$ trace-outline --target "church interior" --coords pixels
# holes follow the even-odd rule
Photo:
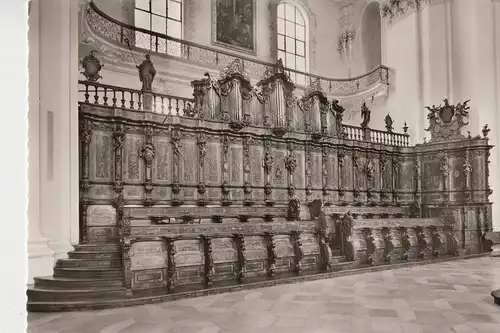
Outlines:
[[[228,333],[233,332],[500,332],[500,132],[500,0],[36,0],[29,1],[29,138],[29,168],[27,308],[29,332],[130,332]]]

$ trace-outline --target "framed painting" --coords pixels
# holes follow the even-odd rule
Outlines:
[[[212,0],[212,40],[213,44],[256,55],[256,0]]]

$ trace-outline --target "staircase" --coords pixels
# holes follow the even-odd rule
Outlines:
[[[126,290],[123,286],[123,270],[119,248],[119,244],[113,243],[96,243],[92,244],[81,244],[76,246],[74,251],[68,252],[68,258],[58,260],[54,269],[54,275],[45,277],[35,277],[33,286],[27,289],[28,300],[28,310],[41,311],[45,308],[59,307],[63,309],[66,304],[75,302],[80,303],[81,307],[85,307],[85,302],[90,304],[95,300],[124,298]]]
[[[130,305],[135,305],[153,302],[159,302],[169,300],[170,296],[165,289],[153,294],[145,294],[137,291],[132,294],[127,294],[124,284],[123,270],[120,251],[120,245],[115,243],[94,243],[76,245],[75,250],[68,253],[68,258],[58,260],[54,269],[54,275],[45,277],[35,277],[33,286],[28,289],[28,311],[42,312],[53,311],[64,311],[107,308]],[[351,269],[352,263],[347,261],[338,249],[332,249],[332,272]],[[318,271],[306,271],[297,278],[290,272],[287,278],[296,279],[306,279],[310,275],[315,275]],[[262,283],[262,287],[272,285],[272,281],[260,280],[252,283]],[[178,289],[177,293],[184,294],[188,297],[193,293]],[[195,287],[196,291],[203,290],[202,285]],[[231,291],[231,286],[225,291]],[[214,285],[216,289],[221,287]]]

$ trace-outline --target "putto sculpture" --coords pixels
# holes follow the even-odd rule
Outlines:
[[[140,80],[142,83],[142,89],[140,90],[150,92],[152,91],[152,84],[154,80],[156,73],[156,71],[152,62],[150,59],[150,55],[149,54],[145,54],[145,59],[141,64],[136,66],[139,70],[139,74]]]
[[[470,101],[469,99],[463,103],[459,103],[456,105],[451,105],[448,99],[443,99],[444,105],[428,107],[425,108],[429,111],[427,118],[429,121],[429,127],[425,130],[431,132],[431,138],[430,142],[449,140],[461,140],[466,138],[462,133],[462,128],[469,123],[465,121],[469,116],[468,110],[471,108],[467,105]]]

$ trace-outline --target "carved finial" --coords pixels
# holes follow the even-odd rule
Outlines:
[[[485,139],[488,139],[488,134],[490,131],[489,127],[488,129],[488,124],[486,124],[483,128],[482,130],[483,136]]]
[[[392,117],[388,114],[387,114],[384,120],[385,121],[385,125],[386,129],[389,133],[392,133],[393,129],[393,122]]]
[[[407,134],[408,128],[407,124],[405,121],[403,128],[404,134]]]
[[[95,82],[103,77],[98,73],[102,69],[103,65],[101,65],[100,60],[96,57],[95,56],[96,50],[91,50],[93,51],[90,51],[89,55],[85,56],[80,62],[84,70],[84,71],[80,73],[83,74],[87,80],[91,82]]]

